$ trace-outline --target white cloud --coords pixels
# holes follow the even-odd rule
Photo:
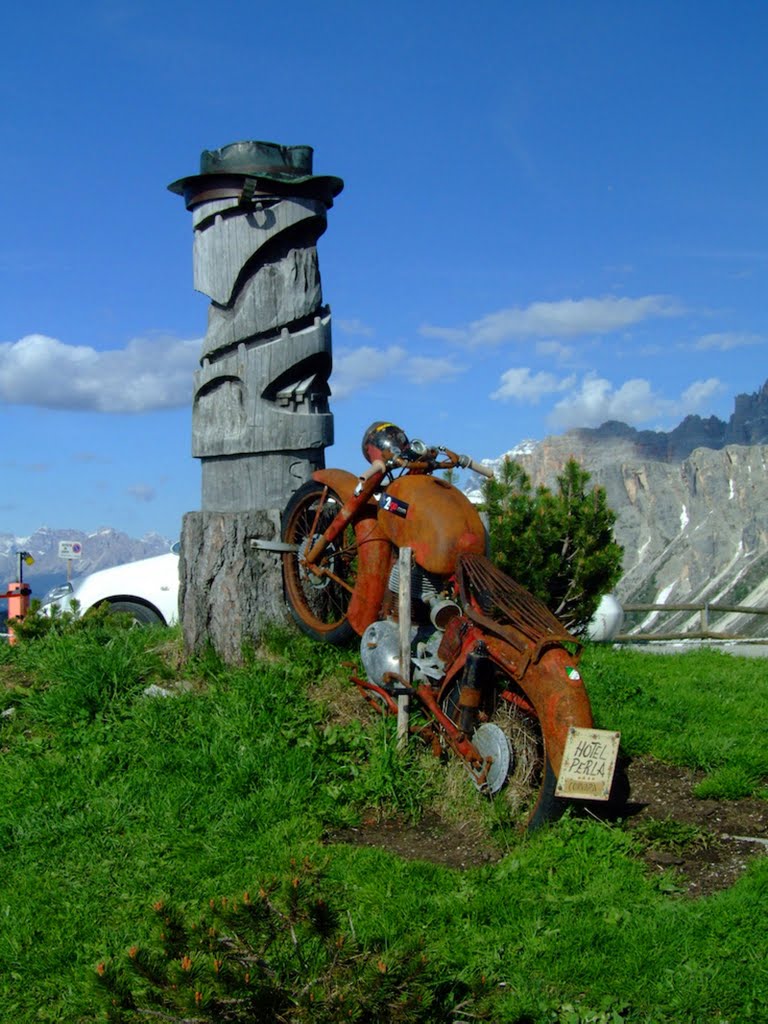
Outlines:
[[[380,349],[370,346],[362,346],[355,349],[340,349],[334,354],[333,367],[330,383],[333,398],[338,399],[343,398],[393,373],[406,358],[406,350],[399,346],[391,346],[386,349]]]
[[[372,337],[375,335],[374,329],[356,318],[348,319],[338,318],[334,318],[332,325],[343,333],[355,336]]]
[[[573,346],[558,341],[550,340],[537,342],[535,346],[536,354],[546,358],[551,359],[560,364],[571,362],[576,354]]]
[[[705,335],[697,339],[692,346],[695,350],[708,351],[714,350],[723,351],[729,351],[735,349],[764,343],[765,339],[760,335],[752,333],[738,332],[720,332]]]
[[[450,357],[408,356],[406,348],[394,345],[382,350],[372,346],[364,346],[354,349],[339,349],[334,355],[334,361],[330,384],[333,399],[342,399],[380,380],[397,376],[419,385],[452,378],[464,372],[467,368],[458,364]]]
[[[723,391],[725,387],[718,378],[710,378],[706,380],[695,382],[684,391],[681,397],[681,402],[684,414],[688,414],[702,409],[705,403],[714,395]]]
[[[467,328],[456,328],[442,327],[430,325],[422,325],[419,329],[419,333],[424,337],[433,338],[451,343],[461,344],[465,344],[469,342],[469,332]]]
[[[561,379],[547,372],[532,373],[529,368],[513,368],[502,373],[500,387],[490,395],[491,399],[498,400],[507,400],[514,399],[531,404],[537,404],[544,396],[563,391],[573,386],[575,378],[571,377]]]
[[[616,389],[607,379],[591,374],[583,378],[579,388],[557,403],[549,419],[552,426],[562,430],[578,427],[596,427],[609,420],[616,420],[638,427],[663,419],[678,418],[701,411],[704,403],[723,386],[715,378],[694,382],[676,399],[668,399],[654,391],[647,380],[639,378],[628,380]]]
[[[111,461],[102,455],[97,455],[96,453],[83,451],[81,452],[73,453],[72,458],[74,462],[85,464],[103,464],[108,463]]]
[[[193,373],[199,363],[201,340],[180,340],[163,336],[131,339],[123,349],[100,351],[88,346],[73,346],[41,334],[31,334],[15,342],[0,343],[0,402],[59,410],[84,411],[111,413],[136,413],[191,405]]]
[[[659,295],[651,295],[638,298],[618,298],[610,296],[601,298],[568,299],[552,302],[535,302],[524,308],[512,307],[491,313],[461,328],[426,325],[420,328],[421,335],[470,346],[495,345],[511,340],[532,337],[564,338],[590,334],[606,334],[653,317],[680,315],[684,310],[671,298]]]
[[[415,356],[408,359],[403,371],[406,376],[419,383],[428,383],[452,378],[464,372],[467,368],[456,363],[449,357],[433,357]]]
[[[139,483],[129,486],[126,490],[126,494],[133,498],[138,502],[147,503],[154,501],[156,497],[156,491],[154,487],[148,484]]]
[[[23,462],[15,459],[0,461],[0,468],[16,470],[22,470],[26,472],[41,473],[46,473],[52,469],[51,463],[35,462]]]

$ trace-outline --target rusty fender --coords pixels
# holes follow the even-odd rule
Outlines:
[[[484,643],[493,662],[518,683],[536,711],[544,737],[547,755],[555,775],[559,775],[568,731],[571,726],[591,728],[593,724],[590,702],[575,658],[561,645],[548,646],[536,661],[530,660],[521,675],[519,666],[528,659],[521,659],[520,653],[502,639],[472,626],[465,635],[460,655],[451,667],[442,689],[443,694],[462,671],[467,656],[479,640]]]
[[[387,589],[389,574],[393,558],[393,548],[381,529],[377,520],[378,508],[374,502],[368,501],[352,518],[358,550],[357,578],[353,595],[347,611],[347,620],[358,635],[362,635],[367,626],[379,618],[381,606]],[[348,471],[340,469],[325,469],[316,471],[312,475],[313,479],[336,492],[345,504],[354,497],[354,489],[359,479]]]

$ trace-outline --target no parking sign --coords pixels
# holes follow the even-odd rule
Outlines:
[[[80,558],[82,555],[82,544],[77,541],[59,541],[59,557],[67,559]]]

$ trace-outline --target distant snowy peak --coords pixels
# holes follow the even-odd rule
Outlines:
[[[498,476],[500,470],[506,460],[513,461],[522,457],[532,455],[540,442],[532,439],[525,439],[512,448],[495,458],[481,458],[481,463],[493,470],[495,476]],[[474,473],[468,477],[465,485],[462,489],[467,497],[475,504],[480,504],[483,500],[482,489],[484,478],[478,474]]]
[[[481,460],[482,464],[492,468],[495,474],[500,470],[505,460],[513,461],[522,457],[532,455],[536,449],[540,442],[532,439],[526,439],[517,444],[516,446],[494,459],[485,458]]]

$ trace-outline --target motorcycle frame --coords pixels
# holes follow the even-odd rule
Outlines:
[[[471,614],[463,616],[461,648],[451,659],[447,673],[438,691],[424,683],[414,687],[400,680],[427,711],[450,745],[476,776],[475,766],[484,760],[465,735],[442,711],[440,703],[463,671],[469,654],[482,641],[489,657],[503,672],[516,680],[530,701],[528,708],[509,690],[501,691],[500,697],[536,714],[546,740],[548,757],[556,776],[560,771],[566,739],[571,726],[593,726],[591,707],[582,679],[576,668],[578,659],[558,643],[520,651],[518,644],[504,638],[504,626],[499,626],[492,635],[472,620]],[[319,470],[312,474],[315,481],[336,492],[343,501],[341,509],[307,554],[302,564],[308,571],[329,576],[328,570],[314,564],[326,547],[336,539],[350,522],[354,527],[358,552],[357,578],[347,614],[348,621],[358,635],[379,618],[395,553],[394,546],[378,524],[378,505],[371,500],[387,474],[387,466],[376,460],[362,478],[340,469]],[[394,703],[385,689],[353,676],[357,688],[375,691],[391,710]],[[423,473],[435,468],[423,463],[412,463],[405,470]]]
[[[526,659],[522,672],[520,655],[510,644],[499,638],[490,636],[466,617],[462,615],[459,628],[465,630],[460,653],[454,657],[438,688],[422,682],[412,686],[396,674],[390,674],[391,681],[415,697],[451,748],[465,763],[478,783],[485,769],[484,760],[467,736],[443,711],[441,705],[450,689],[461,679],[469,655],[481,643],[485,646],[488,658],[503,672],[516,679],[526,677],[521,687],[524,696],[507,689],[499,689],[498,697],[539,720],[546,745],[547,755],[556,775],[560,773],[566,739],[571,726],[592,727],[592,714],[586,690],[578,672],[569,676],[568,669],[574,668],[574,659],[566,650],[555,645],[545,650],[531,672],[531,662]],[[366,691],[376,695],[381,703],[370,701],[382,711],[382,703],[390,713],[397,714],[397,704],[390,690],[353,675],[352,680],[367,700]]]

